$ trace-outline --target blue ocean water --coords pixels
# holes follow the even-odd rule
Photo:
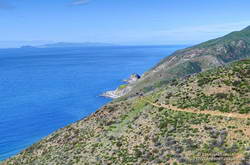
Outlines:
[[[95,111],[110,100],[98,96],[105,91],[114,89],[122,83],[121,80],[128,77],[133,73],[137,73],[141,74],[157,63],[163,58],[176,50],[185,46],[118,46],[116,47],[69,48],[58,48],[36,49],[32,48],[14,49],[4,49],[0,50],[0,160],[5,159],[15,154],[56,130],[78,120]]]

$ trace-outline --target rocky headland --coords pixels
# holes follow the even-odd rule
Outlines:
[[[121,97],[129,93],[132,89],[132,86],[142,77],[138,74],[132,74],[128,79],[122,80],[127,84],[120,85],[117,89],[110,91],[108,91],[102,94],[101,96],[114,99]]]

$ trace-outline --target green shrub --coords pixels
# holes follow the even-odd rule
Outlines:
[[[216,98],[221,99],[226,99],[228,95],[229,94],[223,93],[219,93],[215,94]]]
[[[120,85],[119,88],[119,89],[123,89],[127,87],[127,84],[122,84],[124,85]]]
[[[250,107],[247,107],[240,109],[239,113],[244,114],[250,113]]]

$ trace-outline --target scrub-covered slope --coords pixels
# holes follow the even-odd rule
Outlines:
[[[135,93],[139,91],[149,91],[175,78],[184,77],[191,74],[196,73],[215,67],[223,65],[227,63],[248,57],[250,57],[250,26],[240,31],[233,32],[223,37],[208,41],[192,47],[177,51],[170,56],[164,59],[157,65],[149,71],[145,73],[139,81],[135,84],[133,86],[131,93]]]
[[[185,164],[196,165],[213,164],[242,165],[250,163],[250,118],[248,118],[250,111],[249,107],[250,103],[250,59],[237,62],[224,67],[219,67],[215,69],[206,71],[196,75],[172,81],[171,83],[144,95],[124,100],[116,100],[108,104],[92,115],[87,118],[77,122],[56,132],[12,158],[5,161],[3,164],[12,165],[39,165],[52,164],[50,165],[93,164],[146,164],[150,165],[155,164]]]

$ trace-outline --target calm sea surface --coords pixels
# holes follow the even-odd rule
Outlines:
[[[80,119],[95,111],[110,100],[98,96],[104,91],[114,89],[121,84],[123,79],[128,77],[133,73],[137,73],[141,74],[145,71],[149,69],[163,58],[176,50],[185,47],[183,46],[126,46],[121,47],[94,47],[90,48],[30,49],[4,49],[0,50],[0,160],[5,159],[15,154],[56,130]]]

